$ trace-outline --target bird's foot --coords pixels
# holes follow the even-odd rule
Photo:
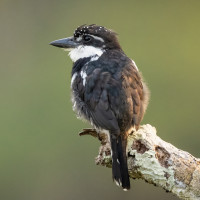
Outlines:
[[[107,139],[108,141],[106,134],[97,132],[96,129],[88,128],[87,129],[83,129],[83,131],[79,133],[79,136],[89,135],[95,137],[93,138],[98,138],[102,145],[108,142]]]
[[[83,131],[79,133],[79,136],[90,135],[96,138],[100,136],[98,136],[99,134],[95,131],[97,130],[90,128],[86,128],[88,129],[83,129]]]

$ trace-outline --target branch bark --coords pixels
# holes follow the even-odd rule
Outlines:
[[[156,135],[156,129],[150,125],[147,124],[140,127],[140,129],[136,132],[130,129],[130,134],[128,138],[127,150],[128,154],[128,165],[130,178],[138,178],[142,179],[151,184],[161,187],[167,191],[172,193],[176,195],[181,199],[200,200],[200,159],[196,158],[187,152],[183,151],[168,143],[164,141]],[[91,135],[100,139],[101,143],[99,154],[96,159],[96,164],[108,167],[111,167],[112,163],[110,153],[110,145],[107,136],[103,134],[98,135],[94,129],[85,129],[79,135]]]

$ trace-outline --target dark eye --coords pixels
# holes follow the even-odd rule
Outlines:
[[[83,40],[87,42],[91,40],[92,39],[91,36],[85,35],[84,37],[83,35]]]

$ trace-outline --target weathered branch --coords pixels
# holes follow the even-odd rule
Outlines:
[[[136,132],[132,132],[128,139],[127,152],[128,150],[128,162],[129,174],[132,179],[139,178],[143,179],[147,182],[161,187],[166,190],[176,195],[182,199],[186,199],[195,200],[200,199],[200,159],[196,158],[187,152],[178,149],[169,143],[165,142],[156,135],[156,129],[150,125],[144,125]],[[111,167],[110,146],[106,136],[102,134],[98,135],[94,129],[84,129],[80,135],[91,135],[97,137],[101,140],[101,146],[99,152],[99,154],[96,159],[96,165],[102,165],[107,167]]]

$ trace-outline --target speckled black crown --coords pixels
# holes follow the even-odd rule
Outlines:
[[[88,34],[97,35],[101,35],[106,33],[111,34],[111,33],[114,34],[114,32],[102,26],[98,26],[94,24],[88,25],[84,25],[86,24],[79,26],[74,32],[74,37],[80,37],[78,36]]]
[[[79,26],[74,32],[74,38],[78,38],[80,36],[89,34],[92,35],[100,37],[104,40],[108,48],[112,48],[121,49],[119,42],[118,43],[117,33],[102,26],[99,26],[95,24],[87,25],[86,24]]]

